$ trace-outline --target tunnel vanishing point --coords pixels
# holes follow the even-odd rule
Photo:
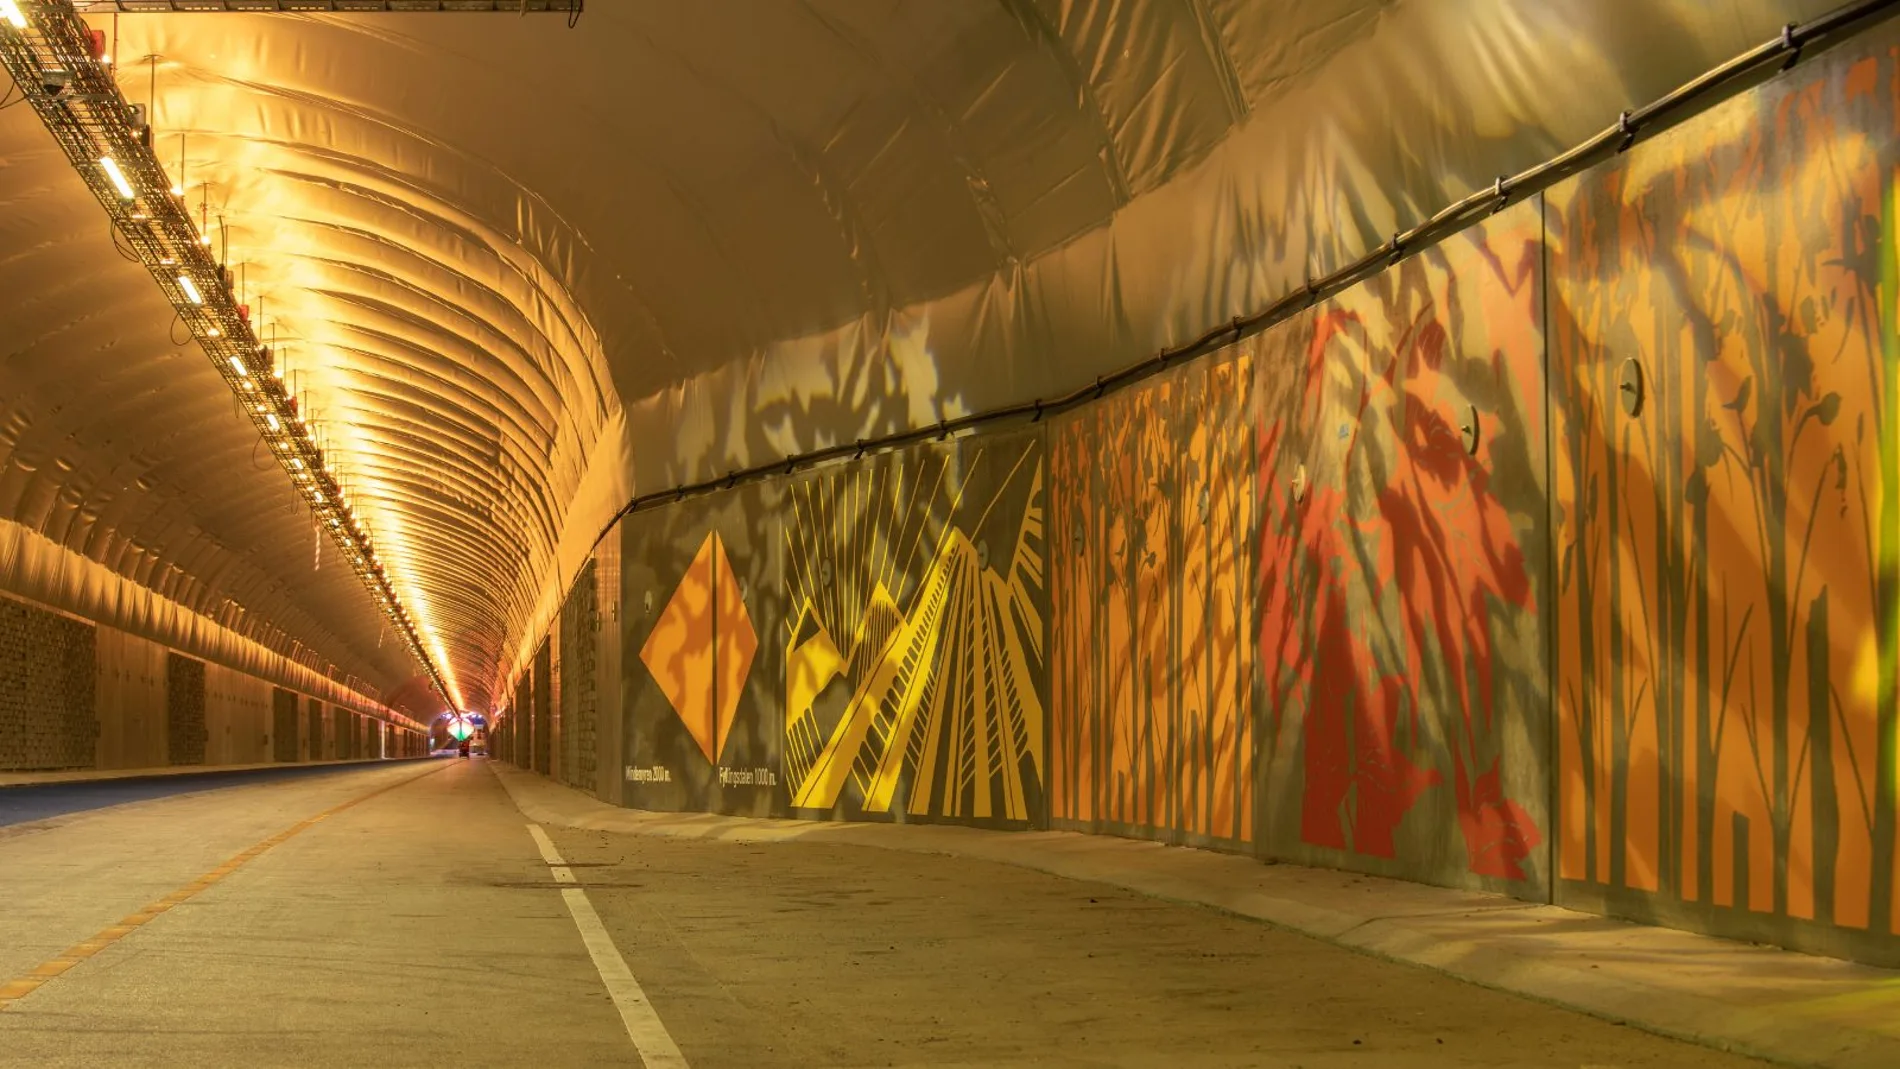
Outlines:
[[[0,711],[0,1066],[1244,1067],[1900,1065],[1900,20],[1892,0],[4,0],[0,8]]]

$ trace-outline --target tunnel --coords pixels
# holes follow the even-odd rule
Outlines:
[[[1262,1067],[1900,1066],[1900,25],[1888,0],[0,0],[0,1062],[0,1066]]]

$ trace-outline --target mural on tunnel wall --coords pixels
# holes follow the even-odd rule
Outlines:
[[[1045,688],[1044,467],[1040,433],[1006,434],[910,449],[821,469],[793,483],[783,526],[788,615],[769,643],[783,648],[784,774],[790,805],[798,815],[915,821],[935,820],[1018,827],[1045,820],[1044,781]]]
[[[1253,836],[1255,769],[1252,539],[1254,438],[1250,409],[1254,363],[1247,345],[1089,405],[1052,426],[1052,735],[1051,814],[1057,825],[1213,845],[1248,844]]]
[[[758,760],[780,778],[776,796],[740,811],[1036,825],[1140,835],[1514,895],[1890,963],[1900,902],[1900,706],[1900,500],[1900,271],[1890,230],[1900,223],[1892,170],[1900,112],[1900,53],[1886,29],[1455,237],[1245,343],[1084,407],[1046,426],[1050,482],[1045,491],[1037,433],[973,436],[629,517],[624,677],[645,676],[626,687],[629,764],[710,770],[746,734],[779,747]],[[732,810],[742,804],[675,779],[664,787],[627,781],[628,805]]]
[[[1257,355],[1258,476],[1263,851],[1271,854],[1443,884],[1482,887],[1538,898],[1547,885],[1548,653],[1540,618],[1547,524],[1539,213],[1534,200],[1514,207],[1267,332]]]
[[[1894,30],[1884,28],[1804,66],[1553,194],[1549,206],[1557,474],[1561,821],[1559,901],[1837,953],[1895,961],[1896,682],[1900,672],[1900,431],[1894,166],[1900,78]]]
[[[624,647],[625,803],[639,808],[767,815],[783,812],[780,764],[779,645],[769,640],[784,621],[777,514],[786,493],[781,486],[751,486],[632,515],[623,520],[621,568]]]

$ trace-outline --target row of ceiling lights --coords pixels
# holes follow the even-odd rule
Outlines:
[[[460,706],[424,645],[419,630],[395,592],[362,519],[357,516],[295,396],[284,386],[283,372],[269,346],[261,344],[250,322],[250,308],[235,297],[230,269],[212,258],[211,236],[192,223],[182,183],[169,180],[152,147],[152,131],[143,108],[128,103],[119,90],[101,34],[86,27],[66,0],[0,0],[0,21],[12,31],[0,35],[0,50],[15,80],[177,310],[272,449],[319,522],[332,537],[452,709]]]

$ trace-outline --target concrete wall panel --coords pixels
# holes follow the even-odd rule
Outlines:
[[[1537,899],[1548,895],[1549,699],[1546,631],[1548,543],[1539,205],[1520,203],[1262,336],[1256,405],[1259,430],[1262,851],[1271,855]]]
[[[1559,900],[1570,905],[1900,965],[1896,822],[1900,590],[1892,563],[1900,557],[1900,344],[1896,344],[1895,157],[1900,151],[1900,29],[1885,26],[1552,193],[1549,204],[1559,598]]]
[[[696,810],[763,815],[784,811],[780,764],[782,645],[777,644],[785,618],[781,565],[784,537],[778,515],[786,498],[782,487],[749,487],[630,516],[621,523],[623,721],[626,753],[622,792],[627,805],[660,810]]]
[[[101,769],[126,769],[158,767],[167,764],[166,682],[167,649],[156,642],[111,627],[96,627],[97,673],[96,693],[99,734],[93,767]]]
[[[1051,633],[1052,811],[1056,826],[1242,850],[1252,841],[1255,790],[1253,712],[1256,673],[1253,640],[1254,431],[1250,414],[1254,365],[1249,346],[1241,346],[1088,406],[1051,426],[1051,574],[1055,615]]]
[[[771,644],[783,644],[784,782],[796,815],[896,821],[946,821],[1013,827],[1045,825],[1048,593],[1045,577],[1045,454],[1039,429],[920,447],[815,470],[794,482],[782,511],[787,616],[763,629]]]

